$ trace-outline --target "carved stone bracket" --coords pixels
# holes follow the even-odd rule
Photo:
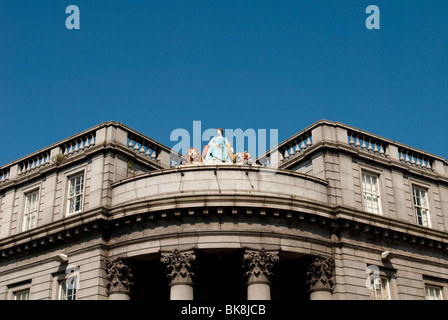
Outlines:
[[[120,258],[112,262],[106,259],[106,265],[105,269],[107,276],[108,281],[107,283],[107,287],[109,295],[112,294],[119,293],[132,294],[130,289],[133,284],[131,281],[133,277],[131,270],[127,263],[124,259]]]
[[[259,251],[246,250],[243,259],[243,268],[246,270],[245,275],[247,279],[247,285],[257,283],[270,284],[270,278],[272,274],[271,270],[273,267],[275,262],[279,261],[278,252],[266,252],[264,248]]]
[[[170,286],[181,284],[188,285],[194,285],[193,280],[194,274],[193,270],[194,264],[196,257],[193,251],[187,252],[179,252],[176,248],[172,254],[167,254],[162,256],[161,262],[167,264],[168,274],[167,276],[170,278]]]
[[[324,258],[319,256],[315,256],[310,264],[308,269],[307,276],[309,279],[307,282],[309,286],[309,292],[318,291],[329,291],[331,292],[334,288],[334,276],[335,264],[333,258]]]

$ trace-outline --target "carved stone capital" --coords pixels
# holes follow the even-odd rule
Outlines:
[[[307,274],[308,279],[307,283],[308,283],[310,292],[317,291],[329,291],[331,292],[334,288],[334,276],[335,264],[333,258],[324,258],[319,256],[315,256],[309,266]]]
[[[133,284],[131,281],[133,277],[131,270],[127,263],[124,259],[120,258],[113,261],[106,260],[106,265],[105,269],[108,281],[107,284],[107,289],[109,294],[119,293],[132,294],[130,289]]]
[[[162,256],[161,261],[162,263],[167,264],[168,274],[167,276],[170,278],[170,286],[181,284],[190,285],[194,285],[193,280],[194,274],[193,269],[196,258],[194,251],[186,252],[179,252],[176,248],[172,254],[166,254]]]
[[[245,275],[247,279],[247,285],[252,284],[259,283],[270,284],[270,278],[272,274],[271,270],[273,267],[275,262],[279,261],[278,252],[266,252],[264,248],[259,251],[246,250],[243,259],[243,267],[246,271],[245,270]]]

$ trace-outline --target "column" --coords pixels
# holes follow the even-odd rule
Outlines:
[[[172,254],[166,254],[161,257],[161,262],[167,264],[168,276],[170,279],[170,300],[193,300],[193,285],[194,287],[193,279],[194,275],[193,270],[194,264],[196,257],[194,251],[184,252],[180,252],[176,249]]]
[[[335,264],[333,258],[326,258],[318,256],[314,256],[309,266],[308,270],[307,275],[309,279],[307,282],[309,284],[310,300],[331,300],[332,291],[334,288],[334,276]]]
[[[105,268],[108,280],[107,285],[109,300],[130,300],[131,291],[130,288],[133,284],[131,281],[133,277],[130,267],[127,264],[126,259],[119,258],[111,262],[111,261],[106,260],[106,268]]]
[[[246,270],[245,275],[247,279],[246,286],[247,284],[247,300],[271,300],[270,287],[271,283],[270,278],[272,274],[271,270],[274,265],[279,259],[278,252],[266,252],[264,248],[259,251],[246,250],[243,259],[243,268]]]

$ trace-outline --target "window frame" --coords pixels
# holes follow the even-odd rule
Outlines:
[[[75,288],[74,299],[70,300],[77,300],[79,292],[80,284],[80,277],[79,266],[75,265],[68,265],[63,271],[61,270],[56,273],[52,273],[53,279],[52,295],[51,300],[68,300],[66,299],[62,299],[63,285],[67,283],[67,280],[73,280]]]
[[[417,184],[411,183],[411,194],[413,209],[414,220],[417,225],[425,227],[432,228],[430,205],[429,192],[429,187],[422,186]],[[423,191],[425,192],[425,197],[426,207],[424,207],[415,203],[416,198],[415,197],[414,190]],[[418,218],[417,209],[419,209],[423,211],[426,211],[426,217],[427,225],[421,224],[419,223]],[[422,215],[422,222],[424,220]]]
[[[58,299],[56,300],[76,300],[76,297],[79,289],[78,284],[78,276],[73,276],[75,277],[65,277],[61,280],[58,280]],[[73,291],[71,295],[67,294],[68,289],[66,285],[69,280],[73,281],[74,285],[74,294]],[[63,299],[63,294],[64,292],[64,297],[72,297],[72,299]]]
[[[389,276],[385,275],[381,275],[377,278],[372,278],[373,282],[372,287],[370,290],[370,296],[371,300],[392,300],[392,297],[390,288],[391,284],[391,280]],[[380,295],[381,299],[376,299],[378,290],[375,288],[376,284],[375,281],[380,278],[381,282],[380,281],[381,286]],[[386,287],[385,291],[387,296],[387,299],[382,299],[383,296],[384,298],[384,294],[383,290],[385,286]],[[383,285],[383,281],[385,281],[386,286]]]
[[[440,294],[441,300],[443,300],[447,299],[448,295],[448,281],[447,279],[439,278],[429,275],[425,275],[425,273],[422,278],[423,286],[424,299],[427,300],[426,289],[428,287],[432,287],[437,288],[440,290]]]
[[[27,280],[9,284],[7,285],[8,291],[8,295],[7,299],[10,300],[16,300],[17,294],[22,293],[26,291],[28,292],[28,300],[31,300],[31,290],[32,282],[30,278],[29,280]]]
[[[361,168],[361,175],[360,179],[361,189],[361,195],[363,206],[363,210],[370,213],[379,215],[383,215],[382,201],[381,192],[381,185],[380,181],[381,173],[368,170]],[[365,198],[366,192],[364,188],[364,175],[377,178],[376,179],[376,184],[377,194],[370,193],[368,194],[373,195],[377,197],[377,200],[378,212],[374,212],[370,211],[367,210],[367,202]]]
[[[439,285],[437,285],[430,283],[426,283],[425,281],[425,299],[428,300],[444,300],[443,290],[443,286]],[[427,289],[431,289],[429,288],[434,289],[438,289],[439,291],[439,295],[440,299],[428,299],[428,296]]]
[[[23,213],[22,220],[22,224],[21,231],[27,231],[37,227],[40,203],[40,188],[39,188],[28,191],[24,191],[23,194],[25,198],[24,203]],[[37,194],[36,204],[36,208],[32,212],[28,212],[27,210],[29,205],[28,201],[28,197],[33,195]],[[29,226],[29,219],[27,224],[27,217],[28,216],[33,213],[35,214],[35,225],[32,227]]]
[[[19,290],[13,292],[13,295],[14,299],[12,300],[31,300],[29,299],[30,297],[30,290],[28,287],[27,289],[23,289]],[[22,294],[25,293],[27,294],[27,299],[17,299],[17,298],[19,294]]]
[[[80,213],[84,210],[85,190],[86,186],[85,185],[85,170],[84,170],[68,175],[67,174],[66,195],[66,216],[69,216]],[[82,181],[81,194],[70,196],[70,191],[71,181],[74,179],[79,178],[77,177],[82,177]],[[70,212],[70,202],[72,198],[79,197],[77,196],[81,196],[80,207],[80,209],[76,211]]]

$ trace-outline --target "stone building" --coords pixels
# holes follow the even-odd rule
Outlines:
[[[106,122],[0,167],[0,300],[26,299],[99,299],[163,300],[174,299],[258,299],[293,300],[322,299],[342,300],[353,299],[445,299],[448,294],[448,161],[443,158],[344,124],[322,120],[311,125],[259,157],[254,165],[210,165],[204,164],[178,165],[179,157],[171,157],[169,148],[119,123]]]

